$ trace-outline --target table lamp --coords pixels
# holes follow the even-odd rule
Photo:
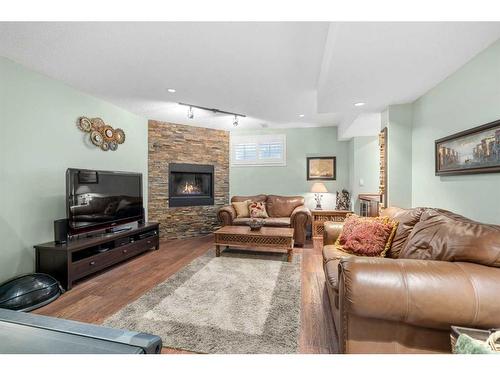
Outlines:
[[[318,210],[322,210],[321,204],[322,194],[323,193],[327,193],[328,191],[324,183],[317,182],[312,185],[311,192],[315,194],[316,208],[314,209]]]

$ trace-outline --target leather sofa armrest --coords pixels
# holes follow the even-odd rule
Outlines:
[[[219,222],[221,222],[223,226],[232,225],[233,221],[236,217],[236,212],[232,205],[228,205],[220,208],[217,214],[217,215]]]
[[[306,225],[311,223],[312,217],[310,210],[304,205],[303,205],[296,207],[292,212],[290,218],[290,222],[292,227],[295,226],[296,221],[301,217],[301,221]]]
[[[500,268],[491,267],[470,263],[422,260],[355,257],[340,259],[339,271],[340,314],[347,319],[350,314],[362,317],[394,321],[422,327],[447,330],[453,325],[485,328],[500,327],[500,301],[498,297],[500,281]]]
[[[311,218],[312,216],[310,210],[306,206],[300,205],[293,210],[290,216],[290,227],[294,228],[294,240],[296,246],[302,246],[306,243],[307,227],[311,222]]]
[[[329,245],[334,245],[339,235],[341,234],[343,226],[343,222],[339,222],[328,221],[324,222],[323,243],[324,246]]]

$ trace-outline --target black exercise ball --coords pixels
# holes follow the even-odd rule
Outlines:
[[[35,273],[16,277],[7,281],[0,285],[0,308],[21,311],[30,311],[43,306],[57,299],[63,291],[58,281],[49,275],[40,273]]]

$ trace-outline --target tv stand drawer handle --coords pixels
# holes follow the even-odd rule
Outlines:
[[[95,265],[96,262],[94,261],[92,261],[88,264],[91,266]]]
[[[127,253],[128,250],[127,249],[123,249],[122,251],[124,254]]]

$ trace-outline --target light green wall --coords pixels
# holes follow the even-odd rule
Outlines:
[[[388,205],[406,208],[412,207],[412,113],[413,109],[411,104],[404,104],[402,105],[393,105],[389,106],[386,116],[382,116],[383,121],[387,121],[384,125],[388,127],[388,158],[387,169]]]
[[[437,177],[434,173],[434,140],[448,135],[499,119],[500,115],[500,41],[497,41],[449,77],[416,101],[413,108],[412,165],[412,202],[414,206],[433,206],[448,209],[479,221],[500,224],[500,173]]]
[[[250,195],[259,193],[285,195],[304,195],[309,206],[313,205],[313,199],[311,194],[307,194],[314,181],[306,181],[306,157],[313,156],[336,156],[337,170],[337,180],[332,182],[324,181],[328,191],[334,193],[338,190],[349,187],[348,156],[348,143],[337,140],[337,127],[324,127],[322,128],[302,128],[247,131],[241,130],[232,131],[230,135],[257,134],[286,134],[287,144],[287,165],[283,167],[274,166],[258,167],[230,167],[230,195]],[[334,194],[324,195],[323,202],[324,208],[332,208],[335,204]]]
[[[77,91],[61,83],[29,70],[5,58],[0,58],[0,244],[0,282],[16,275],[34,271],[34,257],[33,244],[53,240],[53,220],[65,217],[65,170],[69,167],[142,172],[144,181],[144,193],[147,194],[147,121],[110,104]],[[113,126],[123,128],[126,134],[126,142],[115,152],[104,152],[84,141],[86,135],[76,128],[76,119],[82,115],[100,117]]]
[[[378,136],[366,136],[362,137],[354,137],[349,142],[349,172],[350,190],[353,204],[352,207],[355,212],[359,213],[359,203],[358,194],[368,193],[377,194],[379,190],[379,151]],[[361,179],[363,184],[361,187]]]

